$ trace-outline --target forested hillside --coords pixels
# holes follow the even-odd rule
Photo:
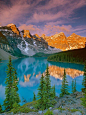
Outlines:
[[[47,60],[50,61],[63,62],[68,62],[75,63],[79,63],[83,64],[85,62],[86,58],[86,48],[81,48],[83,49],[78,49],[66,51],[62,52],[49,56]]]

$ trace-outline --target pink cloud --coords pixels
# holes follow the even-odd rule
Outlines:
[[[35,33],[41,34],[39,33],[43,31],[39,29],[41,28],[38,28],[38,27],[34,25],[29,25],[23,24],[19,26],[20,31],[21,30],[25,30],[23,29],[28,30],[32,33],[30,34],[37,34]]]
[[[61,6],[63,6],[71,2],[68,0],[64,1],[66,0],[50,0],[47,4],[43,6],[44,5],[39,5],[41,6],[37,7],[38,11],[39,9],[42,10],[49,10],[56,7]]]
[[[66,0],[67,1],[63,0],[58,1],[60,0],[50,0],[48,3],[43,6],[44,5],[41,5],[37,7],[36,6],[36,10],[31,17],[31,19],[30,17],[26,23],[29,24],[35,22],[35,23],[38,22],[36,23],[41,22],[47,21],[51,21],[55,22],[54,21],[59,19],[61,21],[57,21],[59,25],[60,24],[62,23],[60,22],[64,23],[68,23],[66,22],[70,21],[71,18],[69,18],[73,16],[71,15],[75,13],[74,11],[77,9],[82,7],[82,6],[86,5],[86,4],[85,0],[80,1],[76,0],[77,1],[71,0],[72,1]],[[58,7],[57,13],[56,11],[53,13],[52,14],[50,10],[51,8],[53,12],[53,8],[56,8],[54,7]],[[75,19],[74,17],[73,19]]]
[[[23,18],[24,20],[23,15],[26,11],[27,14],[26,10],[29,6],[30,8],[30,5],[26,4],[26,1],[22,6],[22,1],[20,2],[16,2],[16,4],[14,4],[11,6],[6,6],[2,5],[3,7],[4,8],[0,9],[1,11],[0,16],[0,20],[3,25],[5,25],[9,23],[14,23],[12,22],[16,23],[16,21],[17,21],[22,18],[22,20]]]
[[[49,10],[54,8],[59,7],[59,10],[62,11],[63,11],[63,9],[69,12],[73,12],[72,11],[85,5],[86,5],[86,1],[84,0],[79,1],[77,0],[50,0],[47,4],[43,5],[41,5],[38,7],[36,8],[41,11],[41,10],[45,11],[43,10]]]
[[[51,21],[55,20],[64,16],[66,16],[64,13],[60,12],[56,13],[58,14],[45,13],[42,12],[38,13],[35,12],[31,18],[29,19],[28,20],[26,23],[38,22]]]
[[[48,32],[49,31],[50,34],[52,35],[56,33],[63,32],[69,34],[70,32],[71,27],[72,29],[71,25],[65,26],[66,25],[58,26],[45,25],[44,29],[46,33],[46,28]],[[47,34],[48,34],[48,33],[47,32]]]
[[[9,23],[14,23],[18,22],[19,23],[21,21],[23,21],[28,18],[26,17],[27,13],[29,15],[33,10],[32,11],[33,7],[35,7],[39,2],[40,1],[42,0],[35,0],[38,2],[33,2],[32,4],[32,0],[29,0],[27,4],[27,0],[14,0],[16,1],[12,0],[10,1],[11,3],[11,5],[7,5],[3,2],[4,1],[0,2],[0,23],[1,21],[2,25],[5,25]]]
[[[73,28],[73,26],[71,30],[72,33],[81,34],[86,33],[86,25],[82,26],[81,24],[81,26],[77,26]]]
[[[7,25],[8,23],[12,23],[16,24],[16,23],[20,24],[20,26],[19,28],[22,29],[27,29],[31,31],[31,33],[38,33],[40,35],[44,33],[47,35],[48,34],[53,35],[53,34],[61,32],[61,31],[66,33],[77,32],[81,32],[83,29],[86,30],[84,27],[78,28],[79,27],[74,28],[70,25],[64,25],[76,19],[74,18],[76,17],[72,17],[72,14],[74,14],[76,9],[83,7],[85,4],[86,6],[86,1],[84,0],[78,1],[80,0],[50,0],[43,5],[39,3],[44,0],[35,0],[32,3],[32,0],[10,0],[11,4],[8,5],[8,7],[4,1],[0,1],[0,25]],[[47,24],[42,27],[42,28],[31,24],[33,24],[33,23],[37,25],[40,21],[43,25],[42,21],[43,22]],[[20,23],[25,23],[23,24]],[[63,26],[60,26],[61,25]]]
[[[67,23],[68,22],[63,20],[59,20],[57,21],[51,21],[46,23],[46,25],[53,25],[51,26],[56,25]]]
[[[40,28],[42,27],[38,27],[34,25],[28,25],[24,24],[20,26],[19,27],[20,30],[26,29],[30,31],[32,35],[37,34],[40,36],[42,36],[42,34],[45,34],[46,36],[50,35],[49,36],[60,33],[60,32],[64,32],[66,36],[67,35],[71,35],[73,33],[80,34],[86,32],[86,26],[81,26],[73,27],[70,25],[54,26],[55,25],[44,25],[44,27]]]
[[[37,34],[41,36],[42,34],[51,35],[55,35],[53,34],[61,32],[70,33],[70,29],[72,28],[71,25],[65,26],[66,25],[58,26],[45,25],[43,28],[35,26],[36,25],[28,25],[24,24],[20,26],[19,27],[20,30],[26,29],[30,31],[32,35],[33,34]]]
[[[49,0],[49,1],[45,3],[45,5],[41,4],[43,5],[37,5],[43,0],[36,0],[32,2],[32,0],[19,0],[21,1],[15,0],[16,1],[12,0],[11,1],[11,5],[9,5],[7,6],[2,0],[0,3],[1,4],[0,7],[0,22],[5,25],[9,23],[14,23],[18,22],[18,23],[23,20],[23,23],[25,20],[27,25],[28,24],[42,22],[47,21],[51,21],[50,24],[53,21],[55,21],[59,19],[62,21],[58,21],[58,24],[65,23],[65,19],[68,20],[74,12],[74,10],[80,8],[85,5],[86,5],[86,1],[85,0],[77,1],[79,0],[74,1],[76,0],[59,0],[61,1],[57,0]],[[56,11],[54,13],[54,9]],[[51,11],[52,8],[52,13]],[[29,16],[28,18],[26,17]],[[61,19],[63,18],[64,20]],[[57,8],[55,9],[53,8]],[[57,12],[56,10],[57,9]]]

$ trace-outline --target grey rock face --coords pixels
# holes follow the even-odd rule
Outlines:
[[[53,110],[53,114],[58,114],[59,112],[59,110],[57,109],[55,110]]]

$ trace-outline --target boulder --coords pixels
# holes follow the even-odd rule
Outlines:
[[[50,110],[52,110],[52,107],[49,107]]]
[[[59,110],[57,109],[55,110],[53,110],[53,114],[58,114],[59,112]]]
[[[39,114],[42,114],[42,111],[38,111]]]
[[[71,114],[73,115],[82,115],[82,113],[78,111],[75,112]]]
[[[31,109],[33,109],[32,105],[30,108]]]

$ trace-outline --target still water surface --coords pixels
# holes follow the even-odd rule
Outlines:
[[[76,79],[76,86],[78,91],[81,91],[81,88],[82,88],[82,79],[83,79],[83,75],[79,75],[77,77],[76,70],[79,70],[80,72],[83,71],[83,67],[85,66],[79,64],[71,64],[71,63],[61,63],[61,62],[58,63],[58,62],[49,62],[47,61],[47,58],[42,58],[42,57],[40,57],[39,58],[37,57],[37,58],[34,58],[34,57],[29,57],[29,58],[22,58],[22,59],[17,59],[17,60],[14,60],[12,61],[13,62],[13,65],[16,69],[17,70],[17,73],[18,75],[17,76],[19,80],[18,88],[19,88],[18,94],[19,93],[20,99],[21,99],[21,105],[24,104],[25,102],[29,102],[33,100],[33,92],[35,92],[36,95],[37,95],[37,88],[38,88],[40,82],[41,73],[44,73],[46,69],[46,65],[48,64],[50,66],[52,67],[53,66],[53,71],[51,72],[52,74],[53,74],[53,76],[51,74],[50,79],[51,79],[51,85],[53,86],[55,84],[55,88],[56,88],[56,95],[59,95],[60,94],[60,89],[61,89],[61,82],[63,81],[60,78],[57,78],[58,77],[58,75],[56,76],[56,74],[58,74],[58,72],[57,73],[54,72],[55,71],[54,66],[55,66],[55,68],[60,67],[60,68],[66,68],[67,69],[67,68],[70,68],[70,72],[72,68],[72,73],[75,73],[76,74],[76,77],[74,79]],[[7,67],[7,63],[8,63],[8,61],[3,61],[3,63],[0,63],[0,103],[3,104],[3,102],[5,98],[5,78],[6,78],[6,72],[5,72]],[[69,84],[69,92],[71,92],[71,83],[72,83],[72,80],[73,78],[72,77],[73,77],[72,75],[67,75],[67,80]],[[25,82],[24,76],[29,76],[29,80],[28,80]],[[59,70],[56,70],[56,71],[60,71],[61,73],[62,71]],[[54,77],[54,74],[55,74],[56,77]],[[73,69],[74,69],[74,72],[73,72]],[[54,73],[52,73],[52,72],[54,72]],[[56,66],[58,66],[56,67]],[[71,77],[72,76],[72,77]],[[25,102],[24,101],[25,101]]]

